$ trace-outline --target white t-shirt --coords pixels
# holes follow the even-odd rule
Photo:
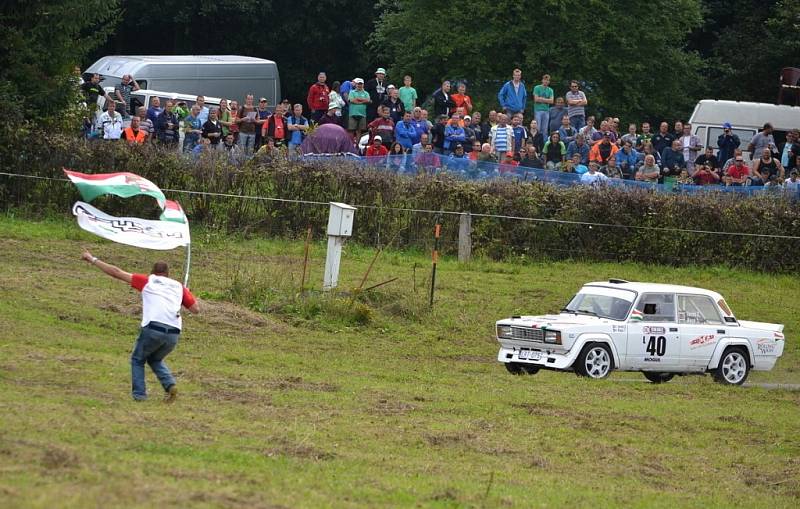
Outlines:
[[[595,172],[594,174],[587,172],[582,175],[580,179],[583,184],[593,185],[599,182],[604,182],[609,178],[604,174],[599,172]]]
[[[131,286],[142,292],[143,309],[141,326],[145,326],[152,322],[158,322],[181,330],[182,322],[180,313],[182,305],[190,307],[195,303],[195,299],[189,291],[179,282],[168,277],[152,274],[148,275],[142,274],[132,274]]]

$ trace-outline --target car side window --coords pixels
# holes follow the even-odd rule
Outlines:
[[[639,311],[643,314],[643,321],[650,322],[675,322],[675,298],[674,294],[666,293],[644,293],[640,298],[635,309]]]
[[[722,319],[716,306],[710,297],[698,295],[678,295],[678,322],[682,324],[696,324],[719,325],[723,323]]]

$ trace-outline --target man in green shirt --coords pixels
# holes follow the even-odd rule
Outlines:
[[[404,106],[406,111],[412,111],[416,105],[416,102],[418,98],[417,91],[411,86],[412,82],[412,78],[409,74],[404,77],[404,86],[399,88],[399,97]]]
[[[550,133],[547,133],[549,122],[549,112],[550,106],[554,101],[554,94],[553,89],[549,87],[550,79],[550,74],[543,75],[541,85],[535,86],[533,90],[534,102],[534,116],[540,129],[545,133],[545,138]]]
[[[366,129],[366,105],[371,102],[370,96],[368,92],[364,90],[364,80],[357,77],[354,81],[356,87],[355,90],[351,90],[348,96],[349,108],[348,130],[354,134],[354,138],[357,143],[361,136],[362,131]]]

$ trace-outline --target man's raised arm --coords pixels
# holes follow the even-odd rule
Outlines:
[[[132,279],[132,274],[124,271],[115,266],[102,261],[91,254],[87,249],[82,254],[81,258],[87,262],[98,267],[102,271],[110,276],[130,284]]]

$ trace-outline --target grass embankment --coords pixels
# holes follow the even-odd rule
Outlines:
[[[787,351],[772,373],[755,373],[750,380],[799,383],[800,304],[797,278],[711,268],[676,269],[645,265],[565,263],[520,265],[479,261],[465,268],[448,259],[440,262],[436,305],[432,314],[426,310],[429,261],[423,254],[384,252],[365,286],[399,276],[398,280],[368,293],[352,307],[317,295],[297,296],[303,255],[303,242],[230,240],[195,231],[193,289],[204,298],[204,314],[185,317],[185,333],[168,362],[178,376],[181,394],[175,406],[160,403],[160,388],[148,372],[151,401],[138,405],[129,398],[129,357],[139,317],[139,295],[77,260],[82,246],[129,270],[145,272],[158,254],[111,244],[86,235],[68,222],[32,223],[4,218],[0,219],[0,451],[0,506],[7,507],[458,507],[795,507],[800,493],[800,392],[719,386],[706,377],[684,377],[657,387],[635,373],[614,374],[608,381],[591,382],[566,373],[541,373],[532,377],[511,377],[496,361],[493,320],[518,312],[539,313],[558,309],[583,282],[610,277],[680,283],[712,288],[723,293],[740,318],[786,323]],[[374,251],[347,245],[343,260],[341,288],[357,287]],[[312,249],[310,284],[320,288],[325,252],[319,242]],[[177,269],[183,254],[167,252],[166,259]]]

